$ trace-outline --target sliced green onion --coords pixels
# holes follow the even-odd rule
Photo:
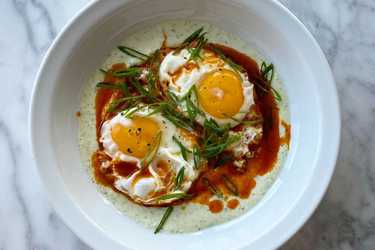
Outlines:
[[[124,53],[132,57],[134,57],[143,61],[147,60],[148,59],[148,55],[145,54],[134,49],[130,48],[126,46],[118,46],[118,49]]]
[[[116,84],[104,82],[100,82],[96,84],[96,88],[114,89],[121,89],[122,91],[123,87],[123,86],[120,85],[122,84]]]
[[[138,80],[134,79],[130,79],[130,83],[135,87],[140,94],[145,96],[149,96],[149,92],[140,84]]]
[[[125,97],[113,100],[110,104],[109,109],[108,107],[108,112],[114,112],[119,105],[124,103],[128,101],[140,99],[145,97],[142,95],[138,95],[140,96],[133,96]]]
[[[180,187],[184,178],[184,173],[185,167],[182,167],[179,171],[176,177],[175,186],[175,190],[178,190]]]
[[[141,162],[141,166],[143,167],[147,167],[152,161],[157,153],[158,150],[161,142],[162,135],[161,130],[156,136],[154,139],[152,144],[149,150],[144,158]]]
[[[201,159],[201,153],[198,147],[199,146],[195,146],[193,149],[193,156],[194,164],[194,168],[197,169],[200,167]]]
[[[260,71],[262,76],[266,81],[271,89],[272,93],[277,101],[280,102],[282,101],[282,98],[280,94],[272,85],[272,84],[274,77],[274,66],[272,63],[268,65],[266,62],[262,62]],[[260,87],[264,90],[264,87],[259,84],[257,85]],[[268,92],[268,89],[267,91],[264,92]]]
[[[210,47],[216,54],[232,68],[237,71],[241,71],[240,72],[244,71],[243,67],[235,63],[222,52],[221,49],[220,49],[213,45],[213,46]]]
[[[183,192],[179,192],[177,193],[172,193],[164,195],[161,196],[156,199],[161,200],[178,199],[184,199],[189,197],[191,196]]]
[[[196,30],[181,43],[183,44],[190,43],[195,40],[199,37],[204,28],[202,27],[200,27],[200,28]]]
[[[141,69],[137,67],[130,67],[130,68],[123,70],[116,71],[112,73],[113,76],[118,77],[126,77],[139,75],[141,71]]]
[[[281,102],[282,100],[282,98],[280,94],[275,88],[271,86],[271,89],[275,98],[278,102]]]
[[[173,210],[173,207],[168,207],[165,212],[160,222],[156,228],[154,232],[154,234],[156,234],[161,230],[164,225],[166,221],[169,217]]]
[[[184,160],[187,161],[187,154],[192,152],[187,148],[174,136],[172,138],[175,143],[176,141],[176,143],[179,147]]]
[[[219,197],[219,198],[223,198],[223,194],[219,188],[218,188],[213,184],[205,177],[203,177],[202,180],[205,186],[209,189],[211,193]]]
[[[221,176],[223,180],[226,187],[233,195],[238,196],[238,189],[236,185],[234,183],[227,175],[224,174]]]

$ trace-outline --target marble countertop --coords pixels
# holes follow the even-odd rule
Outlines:
[[[299,232],[282,247],[282,249],[305,250],[321,249],[366,250],[375,250],[375,134],[373,130],[375,126],[375,39],[375,0],[280,0],[295,13],[315,36],[325,53],[333,70],[339,92],[343,123],[341,147],[336,170],[330,187],[323,201],[311,218]],[[2,12],[0,16],[0,73],[3,77],[0,94],[0,156],[1,160],[0,183],[0,250],[47,249],[90,249],[72,233],[50,207],[33,163],[28,142],[28,112],[33,81],[42,58],[53,39],[63,26],[89,0],[1,0],[0,5]]]

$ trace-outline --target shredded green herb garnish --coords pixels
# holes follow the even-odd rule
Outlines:
[[[143,87],[137,79],[131,78],[129,82],[133,85],[140,94],[145,96],[149,96],[149,92]]]
[[[193,154],[194,168],[197,169],[200,167],[201,161],[201,153],[199,148],[197,147],[199,146],[194,146],[193,150]]]
[[[130,106],[121,112],[121,115],[125,117],[126,118],[132,118],[133,114],[134,114],[139,111],[147,107],[147,105],[138,105],[137,103],[135,104],[134,104]]]
[[[161,142],[162,135],[161,130],[155,137],[151,146],[150,147],[150,148],[146,155],[141,162],[141,166],[143,167],[147,167],[152,161],[157,153],[158,150]]]
[[[196,40],[201,34],[204,29],[205,28],[201,27],[195,31],[182,42],[182,44],[188,44]]]
[[[114,89],[121,90],[125,96],[125,97],[129,97],[130,95],[130,93],[128,87],[126,83],[122,83],[118,84],[104,82],[100,82],[96,84],[96,88],[110,89]]]
[[[157,80],[153,72],[151,71],[149,71],[147,75],[147,85],[148,89],[147,89],[149,94],[152,96],[156,96],[157,94],[157,89],[156,84]]]
[[[149,57],[149,56],[145,54],[134,49],[130,48],[126,46],[118,46],[117,48],[124,53],[132,57],[139,59],[143,61],[146,61]]]
[[[272,82],[274,78],[274,66],[271,62],[271,64],[267,64],[266,62],[262,62],[260,71],[263,78],[265,79],[269,86],[276,100],[280,102],[282,101],[282,98],[279,92],[272,86]],[[259,83],[258,86],[260,85]],[[263,86],[262,88],[264,88]]]
[[[167,208],[160,222],[156,228],[154,232],[154,234],[156,234],[161,230],[164,225],[166,221],[169,217],[173,210],[173,207],[171,206]]]
[[[116,72],[112,72],[112,75],[116,77],[134,77],[140,74],[141,72],[141,68],[137,67],[129,67],[128,69],[115,71]]]
[[[218,143],[207,145],[204,152],[206,157],[208,158],[212,158],[222,153],[227,147],[236,142],[240,139],[240,136],[238,135],[232,135],[234,136],[229,136],[223,141],[218,142]]]
[[[162,56],[161,58],[161,53],[160,49],[157,49],[149,56],[147,61],[145,62],[149,67],[150,69],[155,70],[155,68],[159,66],[161,62]]]
[[[280,94],[275,88],[271,86],[271,89],[275,98],[278,102],[281,102],[282,100],[282,98]]]
[[[219,126],[215,120],[211,119],[206,119],[204,122],[203,150],[203,154],[207,159],[215,157],[220,154],[229,146],[240,139],[240,135],[229,135],[230,124],[223,126]]]
[[[180,101],[178,97],[173,93],[171,91],[167,90],[167,96],[170,101],[170,102],[173,107],[177,107],[179,105]]]
[[[270,83],[272,83],[274,76],[274,65],[272,63],[268,65],[264,62],[262,62],[261,67],[261,73],[264,78]]]
[[[191,43],[198,39],[201,35],[202,32],[204,28],[202,27],[195,31],[183,41],[179,47],[175,50],[174,54],[178,53],[180,51],[184,48],[187,47],[189,47]]]
[[[200,54],[202,50],[206,45],[208,41],[208,39],[204,36],[208,33],[202,31],[205,29],[202,27],[195,31],[188,37],[184,40],[180,46],[176,49],[174,53],[178,53],[180,51],[184,48],[187,48],[190,53],[189,61],[190,60],[195,60],[195,61],[201,58]]]
[[[178,199],[183,199],[188,198],[191,196],[183,192],[175,192],[177,193],[172,193],[164,195],[161,196],[156,199],[161,200]]]
[[[223,180],[226,187],[233,195],[238,196],[238,189],[236,185],[234,183],[227,175],[224,174],[221,176]]]
[[[179,147],[184,160],[187,161],[188,155],[188,154],[192,153],[189,149],[184,146],[174,135],[172,138],[175,143],[176,141],[176,143]]]
[[[122,91],[123,87],[122,84],[116,84],[104,82],[100,82],[96,84],[96,88],[100,88],[113,89],[121,89]]]
[[[239,124],[250,125],[250,126],[253,125],[257,125],[261,123],[262,123],[263,119],[259,118],[260,119],[248,120],[240,120],[233,117],[227,116],[223,113],[223,115],[227,117],[227,118],[239,123]]]
[[[205,177],[203,177],[202,180],[204,184],[209,190],[211,193],[219,197],[219,198],[223,198],[223,194],[220,189],[213,184]]]
[[[185,101],[186,107],[186,111],[190,120],[193,122],[197,116],[198,115],[205,117],[205,115],[203,111],[201,111],[198,107],[191,99],[193,96],[194,93],[194,97],[197,101],[198,97],[196,87],[197,86],[193,85],[188,92],[188,93],[181,99]]]
[[[263,120],[264,119],[258,118],[260,119],[249,120],[245,120],[241,122],[242,124],[247,125],[253,126],[256,125],[262,124]]]
[[[207,119],[204,121],[204,125],[205,133],[210,136],[211,135],[215,134],[216,136],[220,136],[226,134],[224,133],[228,132],[230,127],[229,124],[228,124],[224,126],[220,126],[214,119],[210,118],[211,119]]]
[[[112,112],[116,111],[117,107],[122,104],[127,103],[129,101],[131,101],[141,99],[145,97],[146,96],[140,95],[136,96],[133,96],[125,97],[113,100],[110,104],[108,110],[108,112]]]
[[[162,115],[177,127],[187,129],[185,130],[192,131],[194,126],[191,121],[187,118],[180,112],[178,112],[174,106],[171,106],[171,104],[167,102],[161,102],[163,103],[159,103],[159,107],[158,107]]]
[[[182,167],[179,171],[176,177],[175,186],[175,190],[178,190],[181,186],[182,182],[184,178],[184,173],[185,167]]]
[[[104,74],[107,74],[107,71],[101,68],[98,70]]]
[[[200,53],[204,46],[207,44],[208,40],[205,36],[206,33],[202,33],[197,39],[197,43],[196,47],[190,48],[188,49],[190,53],[190,57],[189,60],[195,60],[201,59]]]
[[[214,46],[212,44],[210,48],[224,61],[232,68],[237,71],[241,72],[244,71],[243,67],[235,63],[230,59],[226,56],[225,55],[219,48]]]

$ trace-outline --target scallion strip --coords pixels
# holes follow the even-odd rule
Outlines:
[[[136,67],[130,67],[130,68],[123,70],[116,71],[112,73],[113,76],[118,77],[123,77],[136,76],[140,74],[141,70],[140,68]]]
[[[193,153],[194,167],[196,169],[198,169],[200,165],[201,161],[201,153],[198,147],[199,146],[195,146],[193,149]]]
[[[161,130],[156,136],[154,139],[150,149],[147,153],[143,160],[141,161],[141,165],[143,168],[148,166],[152,161],[157,153],[158,150],[161,142],[162,135]]]
[[[185,167],[182,167],[179,171],[176,177],[175,186],[175,190],[178,190],[180,188],[184,178],[184,173]]]
[[[147,60],[148,59],[148,55],[145,54],[134,49],[130,48],[126,46],[118,46],[117,48],[124,53],[130,56],[134,57],[143,61]]]
[[[184,160],[187,161],[188,153],[192,153],[189,149],[184,146],[174,135],[172,138],[173,140],[179,147]]]
[[[156,228],[154,232],[154,234],[157,234],[163,227],[166,221],[169,217],[173,210],[173,207],[171,206],[167,208],[160,222]]]
[[[226,187],[233,195],[238,196],[238,189],[236,185],[234,183],[227,175],[224,174],[221,176],[223,180]]]
[[[205,177],[203,177],[202,180],[205,186],[209,189],[211,193],[219,197],[219,198],[223,198],[223,194],[219,188],[218,188],[213,184]]]
[[[140,99],[145,97],[142,95],[138,95],[140,96],[133,96],[125,97],[113,100],[110,104],[109,109],[108,107],[108,112],[112,112],[116,110],[117,107],[121,104],[126,103],[124,102]]]
[[[97,89],[98,88],[113,89],[123,89],[123,85],[122,87],[121,84],[117,84],[104,82],[100,82],[96,84]]]
[[[190,197],[191,196],[183,192],[179,192],[177,193],[172,193],[164,195],[161,196],[156,199],[161,200],[178,199],[182,199]]]

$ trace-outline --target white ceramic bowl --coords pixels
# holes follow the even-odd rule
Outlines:
[[[53,43],[42,65],[34,88],[30,118],[32,147],[39,171],[49,197],[55,209],[72,230],[91,246],[100,249],[244,249],[273,249],[281,245],[299,229],[312,213],[324,194],[333,172],[339,145],[340,123],[337,93],[328,63],[319,47],[309,32],[289,11],[276,1],[266,0],[235,0],[135,0],[95,1],[85,8],[66,26]],[[79,108],[81,91],[89,75],[96,70],[109,51],[118,44],[121,38],[135,27],[143,27],[162,20],[176,18],[208,21],[255,45],[276,64],[286,89],[290,104],[292,131],[292,140],[289,155],[277,180],[261,202],[245,215],[230,222],[190,234],[170,234],[162,233],[155,236],[152,231],[142,227],[118,212],[102,198],[80,164],[78,141],[78,123],[75,113]]]

